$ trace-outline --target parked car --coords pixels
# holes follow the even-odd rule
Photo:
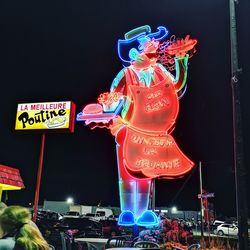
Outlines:
[[[70,211],[63,215],[64,218],[79,218],[80,217],[80,213],[75,211]]]
[[[234,224],[228,224],[224,223],[226,224],[222,224],[217,227],[217,234],[221,236],[226,235],[237,236],[238,234],[238,227]]]
[[[88,213],[84,215],[81,217],[85,217],[86,219],[86,217],[91,219],[99,221],[99,220],[104,219],[106,218],[102,216],[98,213]]]
[[[123,234],[124,234],[124,232],[123,227],[122,227],[117,224],[119,222],[116,220],[111,220],[108,219],[104,220],[100,220],[100,222],[102,225],[103,236],[107,238],[109,238],[115,236],[119,236]]]
[[[211,231],[215,234],[217,234],[217,227],[220,225],[224,224],[226,222],[218,220],[214,220],[214,221],[211,226]]]
[[[62,219],[61,223],[56,226],[58,228],[62,230],[63,231],[69,231],[74,232],[74,237],[88,237],[97,238],[102,236],[102,225],[101,223],[90,218],[83,217],[77,218],[67,217]]]
[[[53,228],[56,224],[60,223],[63,218],[64,217],[60,214],[56,212],[48,210],[39,209],[37,212],[36,223],[38,227],[42,233],[49,229]]]
[[[186,220],[185,222],[185,226],[186,225],[191,228],[195,227],[195,225],[194,221],[190,220]]]
[[[105,219],[109,217],[112,217],[114,215],[112,209],[108,208],[98,207],[95,212],[95,213],[99,213],[101,217],[102,216],[106,218]]]

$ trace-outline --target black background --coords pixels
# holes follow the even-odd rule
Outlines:
[[[230,30],[229,1],[223,0],[202,1],[188,0],[163,0],[151,1],[147,0],[105,1],[98,0],[86,1],[14,1],[1,1],[0,6],[0,56],[1,110],[0,133],[0,163],[20,169],[26,188],[20,191],[9,191],[8,204],[19,204],[26,205],[34,199],[41,135],[37,134],[17,134],[14,130],[17,103],[73,100],[79,113],[84,105],[95,101],[99,94],[108,90],[113,79],[122,68],[122,64],[117,55],[116,43],[119,38],[123,38],[126,32],[141,25],[149,24],[154,32],[159,25],[166,26],[170,32],[178,37],[184,37],[188,34],[192,37],[198,39],[197,52],[189,61],[188,84],[187,92],[180,102],[180,111],[173,135],[181,149],[197,164],[202,161],[203,185],[206,190],[215,193],[214,203],[218,214],[235,215],[235,190],[233,156],[232,104],[230,80],[231,75],[230,56]],[[101,201],[102,205],[119,206],[118,184],[115,145],[114,139],[107,130],[99,129],[93,131],[77,122],[74,134],[46,134],[43,171],[40,195],[40,205],[45,200],[64,200],[71,195],[78,204],[95,205]],[[237,13],[239,56],[239,63],[243,70],[240,81],[241,87],[244,146],[246,168],[250,160],[248,150],[250,141],[248,128],[250,124],[248,95],[249,87],[249,17],[250,1],[239,1]],[[156,180],[156,206],[176,205],[180,209],[199,209],[199,202],[197,198],[199,191],[198,167],[191,175],[177,180]]]

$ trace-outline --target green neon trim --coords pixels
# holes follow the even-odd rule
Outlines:
[[[151,31],[151,29],[149,25],[143,25],[145,26],[141,26],[134,29],[130,31],[125,34],[125,39],[130,39],[136,36],[139,36],[146,33],[146,32],[150,33]]]
[[[126,97],[126,100],[123,107],[121,114],[122,118],[126,118],[125,117],[129,109],[131,103],[131,99],[128,97]]]
[[[178,84],[180,76],[180,72],[184,71],[183,72],[184,76],[183,75],[183,80],[180,86],[177,90],[177,92],[179,91],[185,86],[187,78],[188,61],[188,59],[189,55],[187,53],[184,58],[180,58],[176,57],[175,60],[175,65],[176,75],[175,82]],[[181,68],[180,66],[181,64]]]

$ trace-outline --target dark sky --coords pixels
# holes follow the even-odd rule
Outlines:
[[[201,160],[203,169],[203,186],[210,192],[215,192],[214,202],[218,214],[235,215],[235,190],[233,156],[233,135],[231,86],[229,5],[227,0],[198,1],[194,0],[164,0],[152,1],[148,0],[104,1],[100,0],[82,1],[14,1],[0,2],[0,70],[1,96],[0,103],[2,112],[0,127],[0,163],[20,169],[26,188],[21,191],[9,191],[9,204],[21,204],[26,205],[34,199],[41,135],[37,134],[16,134],[14,128],[17,103],[73,100],[79,113],[85,104],[95,102],[99,94],[108,90],[113,79],[122,67],[116,52],[116,42],[128,31],[139,26],[147,24],[154,30],[160,25],[166,26],[176,37],[184,37],[188,34],[198,39],[197,54],[189,61],[188,90],[180,102],[180,111],[173,135],[181,149],[197,164]],[[47,134],[46,139],[40,198],[40,204],[45,200],[63,200],[72,195],[79,204],[94,205],[101,201],[103,205],[119,206],[115,144],[114,139],[107,130],[97,129],[93,131],[77,122],[74,134]],[[248,150],[250,146],[250,138],[248,129],[250,125],[248,93],[249,89],[249,17],[250,1],[241,0],[237,12],[240,66],[243,70],[241,81],[243,128],[245,160],[246,166],[250,161]],[[198,167],[191,175],[177,180],[156,180],[156,206],[176,205],[181,209],[199,209],[197,195],[199,191]]]

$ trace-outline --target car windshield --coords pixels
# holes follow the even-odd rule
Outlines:
[[[67,215],[79,215],[79,213],[74,211],[70,211],[65,214]]]
[[[105,216],[105,211],[97,211],[96,215],[97,214],[99,214],[101,216]]]

